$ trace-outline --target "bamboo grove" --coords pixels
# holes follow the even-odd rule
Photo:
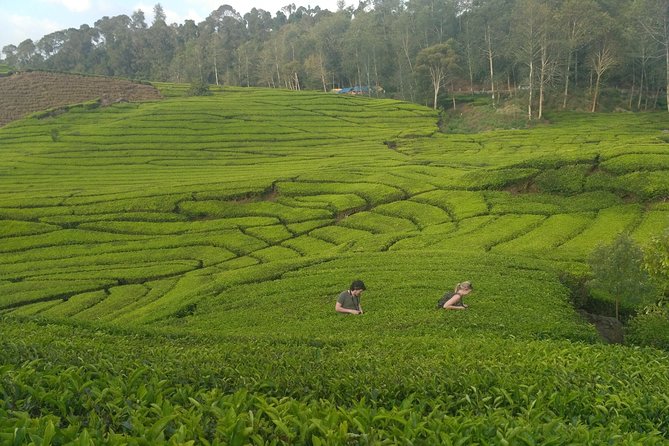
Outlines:
[[[520,99],[529,119],[542,116],[545,108],[596,111],[604,106],[599,102],[603,88],[618,92],[621,97],[607,109],[645,110],[666,109],[669,79],[669,3],[665,0],[367,0],[348,6],[342,0],[337,11],[287,5],[275,13],[255,8],[243,15],[228,5],[222,5],[201,22],[167,23],[161,4],[155,4],[152,24],[148,24],[142,9],[128,15],[101,18],[93,24],[51,33],[34,42],[30,39],[2,48],[5,62],[19,69],[47,69],[162,81],[225,85],[328,90],[345,87],[366,86],[365,92],[435,106],[447,107],[454,92],[486,91],[494,102],[512,96]]]

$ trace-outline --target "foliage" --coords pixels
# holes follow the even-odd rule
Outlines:
[[[0,76],[11,74],[13,70],[12,71],[12,67],[4,63],[0,63]]]
[[[652,285],[647,271],[644,267],[644,257],[642,249],[626,233],[622,233],[613,240],[610,245],[601,245],[593,251],[588,260],[594,277],[589,283],[590,288],[600,293],[609,300],[616,302],[616,318],[619,318],[619,305],[633,307],[641,305],[656,297],[656,290]]]
[[[572,166],[564,166],[557,169],[546,170],[537,176],[533,181],[541,191],[552,193],[559,193],[574,194],[582,192],[585,177],[591,167],[587,165],[576,165]]]
[[[547,442],[606,443],[613,435],[635,444],[658,444],[667,433],[666,411],[667,357],[651,350],[615,349],[554,341],[523,341],[475,338],[445,346],[437,337],[413,337],[410,351],[396,340],[380,338],[369,332],[365,343],[344,343],[335,337],[308,338],[296,337],[281,340],[200,336],[163,336],[149,331],[130,336],[120,331],[29,322],[5,318],[2,322],[3,380],[4,404],[0,409],[0,434],[4,440],[25,444],[47,435],[57,444],[75,441],[114,445],[131,442],[176,443],[231,443],[239,439],[253,443],[274,442],[278,444],[313,443],[334,444],[352,439],[370,441],[456,442],[465,439],[486,443],[492,436],[511,443],[526,441]],[[349,325],[348,321],[334,319],[334,325]],[[593,379],[592,370],[603,371]]]
[[[416,69],[425,73],[429,78],[433,93],[433,108],[437,110],[439,90],[443,87],[453,78],[458,68],[459,58],[455,50],[455,42],[453,38],[446,42],[430,46],[421,50],[416,57]]]
[[[207,83],[202,82],[198,83],[192,83],[186,94],[188,96],[208,96],[212,94]]]
[[[457,107],[453,109],[450,103],[441,105],[444,109],[441,130],[447,133],[475,133],[500,129],[524,129],[530,126],[523,111],[518,107],[511,103],[500,108],[496,108],[486,103],[479,104],[479,102],[490,101],[490,96],[481,94],[470,104],[467,96],[463,97],[453,91],[451,101],[456,100]]]
[[[622,2],[615,0],[550,2],[531,0],[473,2],[406,2],[399,5],[371,3],[363,7],[351,6],[329,11],[317,6],[286,7],[276,12],[256,8],[243,15],[227,4],[219,7],[198,23],[191,20],[170,24],[158,19],[149,27],[141,10],[113,17],[102,17],[93,24],[52,32],[34,41],[30,39],[3,47],[4,63],[21,70],[39,69],[94,74],[103,73],[127,79],[149,79],[160,83],[166,96],[183,95],[191,82],[203,82],[220,89],[220,84],[324,91],[359,86],[372,97],[385,96],[438,106],[438,88],[447,88],[453,93],[441,101],[456,103],[455,91],[467,102],[472,95],[487,95],[487,103],[501,110],[510,104],[526,118],[498,118],[503,127],[525,128],[526,122],[542,116],[544,106],[554,109],[648,111],[666,107],[666,74],[666,4],[657,0]],[[423,71],[432,67],[432,88],[425,88]],[[459,122],[451,128],[472,128]],[[184,82],[180,88],[167,82]]]
[[[630,320],[627,329],[626,340],[632,344],[644,346],[648,346],[669,351],[669,314],[666,305],[656,304],[651,306],[647,307],[646,311],[639,313]]]
[[[669,229],[666,229],[661,235],[657,235],[651,238],[651,240],[645,252],[646,267],[653,278],[657,279],[665,293],[669,288]]]
[[[668,434],[666,416],[669,363],[663,351],[604,345],[595,329],[572,308],[569,289],[559,280],[567,272],[580,281],[587,273],[587,253],[627,230],[638,244],[647,246],[669,211],[662,199],[641,200],[644,185],[625,182],[632,194],[604,183],[574,194],[571,181],[582,167],[611,162],[607,175],[617,179],[636,173],[632,166],[645,166],[667,122],[663,114],[624,115],[555,114],[549,126],[466,135],[436,133],[439,116],[433,110],[404,102],[274,89],[230,88],[202,97],[184,97],[187,86],[161,86],[171,93],[164,101],[94,108],[76,107],[47,118],[30,117],[1,128],[0,203],[0,443],[105,444],[301,444],[598,443],[660,444]],[[334,299],[355,276],[366,280],[362,318],[341,317],[333,312]],[[467,312],[437,312],[432,308],[439,296],[466,278],[476,285]],[[571,173],[542,193],[533,181],[563,169]],[[57,144],[49,137],[52,127],[60,131]],[[664,163],[652,172],[667,176]]]

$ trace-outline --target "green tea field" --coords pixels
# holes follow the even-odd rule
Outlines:
[[[140,103],[117,103],[105,108],[73,107],[58,116],[24,118],[0,129],[0,445],[279,445],[458,445],[669,444],[669,352],[650,348],[607,344],[574,307],[564,277],[586,278],[591,250],[625,232],[642,246],[669,226],[669,123],[665,114],[555,114],[548,124],[525,130],[509,130],[472,134],[439,133],[439,115],[429,108],[397,101],[267,89],[224,88],[204,97],[183,97],[183,86],[156,84],[165,100]],[[355,279],[364,279],[363,316],[338,315],[334,310],[336,297]],[[466,279],[474,284],[467,311],[438,311],[433,308],[441,295]]]

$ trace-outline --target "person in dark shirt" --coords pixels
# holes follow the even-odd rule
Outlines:
[[[360,303],[360,297],[362,293],[366,288],[362,280],[354,280],[348,290],[341,293],[338,297],[335,307],[335,311],[339,313],[352,314],[358,315],[363,313]]]
[[[444,294],[437,304],[437,309],[458,310],[464,310],[468,308],[468,305],[464,304],[463,297],[469,294],[474,289],[470,281],[466,281],[457,284],[453,292],[448,292]]]

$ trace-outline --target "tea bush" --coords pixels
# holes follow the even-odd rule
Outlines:
[[[626,334],[628,342],[643,346],[650,346],[660,349],[669,350],[669,315],[665,312],[659,311],[645,314],[643,313],[635,316],[630,320]]]
[[[609,444],[662,444],[669,434],[667,422],[669,362],[656,335],[664,326],[649,318],[634,319],[627,338],[656,348],[604,345],[595,328],[571,307],[572,291],[559,279],[567,275],[581,282],[591,274],[586,260],[592,249],[626,231],[647,246],[666,224],[665,114],[555,114],[548,126],[462,135],[437,133],[438,117],[434,110],[398,101],[343,97],[312,92],[212,87],[210,97],[183,97],[188,85],[160,84],[165,101],[116,105],[102,108],[74,107],[59,115],[15,121],[0,131],[0,444]],[[366,281],[361,317],[334,314],[335,297],[356,278]],[[465,298],[469,311],[435,311],[436,300],[464,279],[473,281],[475,292]]]

